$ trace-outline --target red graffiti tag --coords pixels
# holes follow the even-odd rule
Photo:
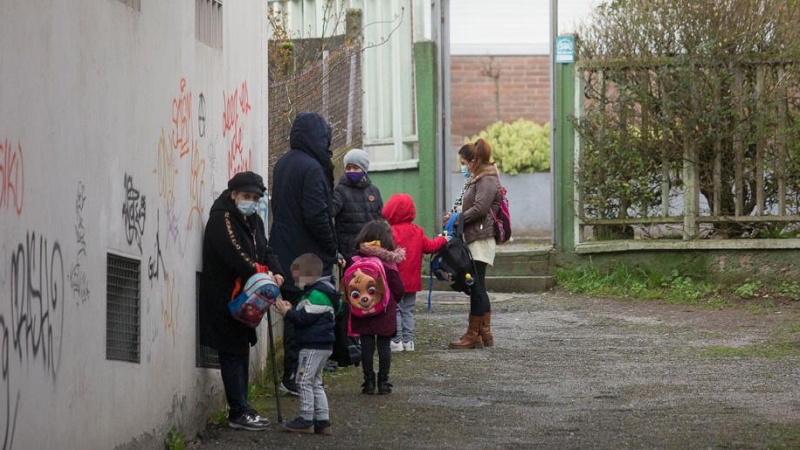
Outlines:
[[[251,170],[252,166],[252,150],[245,150],[242,146],[242,129],[240,126],[232,137],[228,157],[228,178],[232,178],[236,173]]]
[[[23,209],[24,193],[24,173],[23,154],[20,142],[15,150],[6,139],[4,143],[0,141],[0,211],[13,206],[17,214],[20,215]]]
[[[180,158],[188,154],[190,150],[189,146],[190,140],[190,127],[192,103],[191,91],[186,90],[186,82],[183,77],[180,82],[180,96],[172,101],[172,119],[173,129],[171,133],[170,138],[173,150],[180,150]]]
[[[247,84],[245,80],[229,97],[223,90],[223,103],[224,107],[223,116],[223,138],[231,133],[231,139],[228,152],[228,174],[229,178],[239,172],[252,169],[252,151],[243,147],[243,127],[245,119],[251,109]],[[242,117],[240,124],[240,113]]]
[[[223,89],[223,114],[222,118],[223,126],[223,137],[226,137],[228,131],[235,127],[238,122],[239,115],[238,102],[238,90],[237,88],[230,97],[227,97]]]
[[[243,114],[247,114],[251,109],[249,102],[249,95],[248,90],[247,83],[248,82],[244,81],[241,87],[241,91],[239,103],[240,103],[240,108]]]

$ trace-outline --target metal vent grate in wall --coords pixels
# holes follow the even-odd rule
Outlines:
[[[201,272],[196,272],[196,309],[197,313],[196,328],[196,368],[204,368],[219,369],[219,359],[217,351],[200,343],[200,323],[199,319],[200,303]]]
[[[140,290],[140,261],[115,255],[107,254],[107,306],[106,329],[106,359],[111,360],[126,361],[140,363],[140,307],[141,303]]]

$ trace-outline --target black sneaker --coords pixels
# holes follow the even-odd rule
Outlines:
[[[317,434],[328,435],[332,435],[332,431],[331,424],[329,420],[313,420],[314,428],[314,433]]]
[[[299,392],[296,383],[292,380],[288,381],[283,381],[279,387],[279,390],[290,395],[299,396]]]
[[[257,418],[258,416],[248,413],[246,413],[241,416],[235,419],[229,419],[228,424],[231,428],[243,429],[250,431],[261,431],[266,430],[267,424],[259,422]]]
[[[255,410],[251,410],[250,413],[256,420],[258,422],[264,425],[269,425],[270,421],[265,417],[259,415]]]
[[[314,423],[310,421],[298,416],[298,417],[289,422],[284,424],[283,431],[299,433],[310,434],[314,434]]]

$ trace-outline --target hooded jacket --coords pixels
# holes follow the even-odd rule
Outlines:
[[[290,137],[291,149],[279,159],[274,168],[271,203],[273,218],[270,240],[280,263],[284,267],[290,267],[295,258],[305,253],[314,253],[323,261],[323,275],[331,274],[337,250],[335,235],[331,218],[333,167],[330,148],[331,128],[323,117],[315,113],[299,113],[293,124]],[[291,289],[294,283],[287,271],[286,288]]]
[[[360,317],[350,314],[349,318],[350,332],[362,335],[395,336],[397,329],[397,304],[402,299],[404,288],[396,264],[404,259],[405,252],[402,248],[392,251],[377,247],[361,244],[358,254],[364,256],[376,256],[383,262],[386,275],[386,284],[391,294],[391,298],[383,312],[372,316]]]
[[[232,297],[235,281],[241,277],[243,283],[257,272],[256,263],[266,265],[273,273],[283,275],[280,264],[268,245],[262,219],[256,214],[245,217],[240,213],[231,197],[229,190],[224,190],[211,207],[205,230],[202,253],[203,267],[200,279],[200,339],[202,344],[220,351],[241,355],[247,355],[249,345],[254,345],[257,341],[255,330],[234,319],[227,307]]]
[[[391,225],[395,246],[406,249],[405,259],[397,264],[399,274],[403,282],[405,293],[417,292],[422,289],[421,272],[423,254],[431,254],[440,250],[447,242],[446,237],[440,236],[433,239],[429,239],[422,228],[412,222],[415,218],[416,212],[412,197],[407,194],[397,194],[390,197],[383,209],[383,216]]]
[[[496,213],[500,208],[499,178],[495,165],[488,165],[472,177],[463,197],[462,212],[464,219],[464,242],[469,244],[481,239],[494,239],[494,225],[490,210]]]
[[[352,256],[356,254],[356,250],[354,242],[356,237],[366,223],[381,217],[381,211],[383,203],[379,190],[366,175],[359,183],[353,183],[344,174],[333,192],[333,210],[332,214],[334,219],[339,251],[347,260],[349,265]]]
[[[297,306],[286,313],[286,319],[294,324],[297,342],[298,346],[302,349],[309,349],[332,350],[335,339],[334,329],[336,313],[339,311],[341,294],[336,290],[328,276],[303,289],[303,294]]]

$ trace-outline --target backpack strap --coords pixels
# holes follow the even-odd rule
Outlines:
[[[457,219],[457,223],[455,227],[454,228],[454,237],[458,238],[462,238],[463,237],[464,229],[464,220],[463,213],[459,213]]]

